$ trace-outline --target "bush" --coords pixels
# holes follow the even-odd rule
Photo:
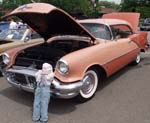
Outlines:
[[[0,17],[5,15],[5,13],[0,11]]]
[[[144,18],[150,17],[150,7],[138,7],[137,6],[136,11],[141,13],[141,17]]]

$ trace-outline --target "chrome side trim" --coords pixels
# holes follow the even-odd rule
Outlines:
[[[108,64],[116,60],[117,59],[121,58],[122,57],[135,51],[139,49],[137,48],[134,49],[129,51],[128,51],[125,53],[121,55],[109,60],[108,62],[107,60],[105,64],[102,65],[104,65]],[[140,51],[139,50],[139,52],[140,52]]]

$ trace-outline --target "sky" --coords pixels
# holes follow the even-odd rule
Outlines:
[[[118,4],[120,4],[121,0],[98,0],[101,1],[105,1],[114,2]]]

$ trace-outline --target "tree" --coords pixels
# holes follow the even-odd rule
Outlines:
[[[86,15],[88,15],[92,14],[94,10],[93,9],[92,4],[90,0],[81,0],[83,1],[79,0],[5,0],[2,5],[3,9],[13,9],[21,5],[33,2],[43,2],[52,4],[70,13],[82,13]]]
[[[149,14],[150,8],[150,0],[123,0],[125,1],[121,4],[122,8],[121,6],[121,11],[130,12],[137,12],[141,13],[141,17],[145,18],[146,17],[150,17],[150,12]]]
[[[3,9],[13,9],[23,4],[29,3],[32,1],[30,0],[4,0],[2,4]]]
[[[89,15],[93,13],[92,3],[88,0],[81,0],[83,1],[79,0],[43,0],[41,1],[46,2],[54,5],[64,10],[69,13],[82,13],[86,15]]]
[[[115,9],[119,9],[120,5],[117,4],[113,2],[104,1],[100,1],[99,3],[98,1],[98,6],[101,7],[111,8]]]

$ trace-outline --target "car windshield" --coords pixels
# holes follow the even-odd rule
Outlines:
[[[106,39],[107,40],[111,40],[111,34],[107,26],[102,24],[88,23],[80,23],[90,32],[97,38]]]

